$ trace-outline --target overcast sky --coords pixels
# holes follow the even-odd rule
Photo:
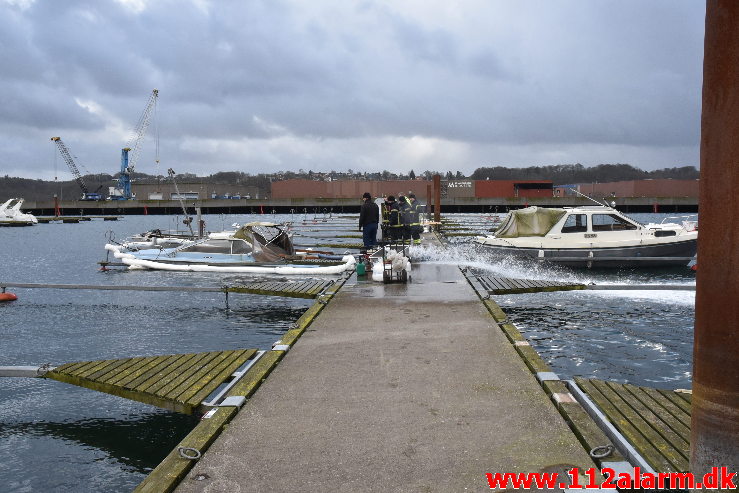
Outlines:
[[[705,2],[698,0],[379,0],[375,1],[329,0],[0,0],[0,175],[50,179],[72,177],[49,138],[61,135],[83,171],[115,173],[120,170],[120,155],[154,88],[160,90],[156,115],[143,142],[137,172],[166,174],[167,168],[201,175],[233,170],[255,173],[283,170],[344,171],[459,170],[466,174],[481,166],[628,163],[646,170],[698,164]],[[159,141],[159,166],[155,165],[156,133]]]

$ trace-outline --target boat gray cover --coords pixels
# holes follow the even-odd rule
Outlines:
[[[495,237],[502,238],[511,238],[533,236],[545,236],[551,229],[562,217],[566,213],[565,209],[559,208],[544,208],[534,206],[510,211],[508,215],[499,228],[495,231]]]

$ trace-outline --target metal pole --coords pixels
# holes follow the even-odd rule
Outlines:
[[[427,184],[426,199],[426,214],[427,218],[430,222],[431,219],[432,203],[432,186],[431,184]]]
[[[434,196],[434,221],[439,223],[440,219],[441,192],[440,175],[437,174],[433,176]]]
[[[733,227],[739,220],[739,201],[735,198],[739,185],[739,63],[739,3],[734,0],[708,0],[705,25],[700,164],[700,239],[698,253],[700,264],[697,281],[693,362],[694,366],[692,407],[690,468],[693,473],[704,474],[717,466],[725,466],[732,472],[739,470],[739,302],[739,275],[736,260],[739,256],[739,228]]]

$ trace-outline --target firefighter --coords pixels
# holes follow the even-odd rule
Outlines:
[[[402,225],[400,229],[401,233],[400,239],[404,242],[411,239],[409,222],[410,220],[410,206],[407,197],[401,193],[398,198],[398,208],[400,213],[401,223]]]
[[[382,212],[381,222],[382,240],[385,241],[389,239],[389,224],[390,206],[389,197],[386,196],[381,206],[381,214]]]
[[[403,224],[399,205],[396,201],[394,196],[390,195],[387,199],[388,213],[388,239],[392,242],[394,242],[402,239],[403,233],[402,235]]]
[[[411,242],[413,244],[421,244],[420,234],[423,229],[420,222],[421,212],[420,207],[421,207],[416,198],[415,194],[411,193],[408,196],[408,224]]]

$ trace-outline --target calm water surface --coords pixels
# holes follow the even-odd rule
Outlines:
[[[18,302],[0,304],[0,365],[25,365],[238,348],[268,348],[304,311],[312,301],[242,295],[230,296],[228,310],[221,293],[203,293],[52,290],[17,288]],[[196,424],[196,419],[90,390],[43,379],[0,379],[0,488],[9,492],[70,491],[130,492]],[[694,293],[662,291],[595,292],[591,291],[499,296],[496,301],[561,377],[581,375],[667,388],[690,387]],[[217,286],[243,277],[232,275],[112,270],[100,273],[96,262],[104,259],[105,234],[112,229],[118,239],[154,228],[173,228],[176,219],[164,216],[130,216],[119,222],[94,221],[77,224],[53,224],[0,229],[0,245],[4,255],[0,270],[0,281],[13,282],[196,286]],[[426,261],[467,265],[487,275],[602,283],[694,284],[694,277],[687,269],[612,272],[576,271],[511,262],[469,245],[468,238],[459,238],[451,251],[420,250],[414,255]],[[220,230],[250,220],[291,220],[291,216],[232,216],[207,216],[209,230]],[[301,231],[294,241],[300,244],[318,243],[333,235],[330,228],[318,228],[313,232]],[[450,216],[481,232],[479,214]],[[634,215],[639,221],[661,220],[662,215]],[[330,239],[331,243],[356,243],[356,239]]]

